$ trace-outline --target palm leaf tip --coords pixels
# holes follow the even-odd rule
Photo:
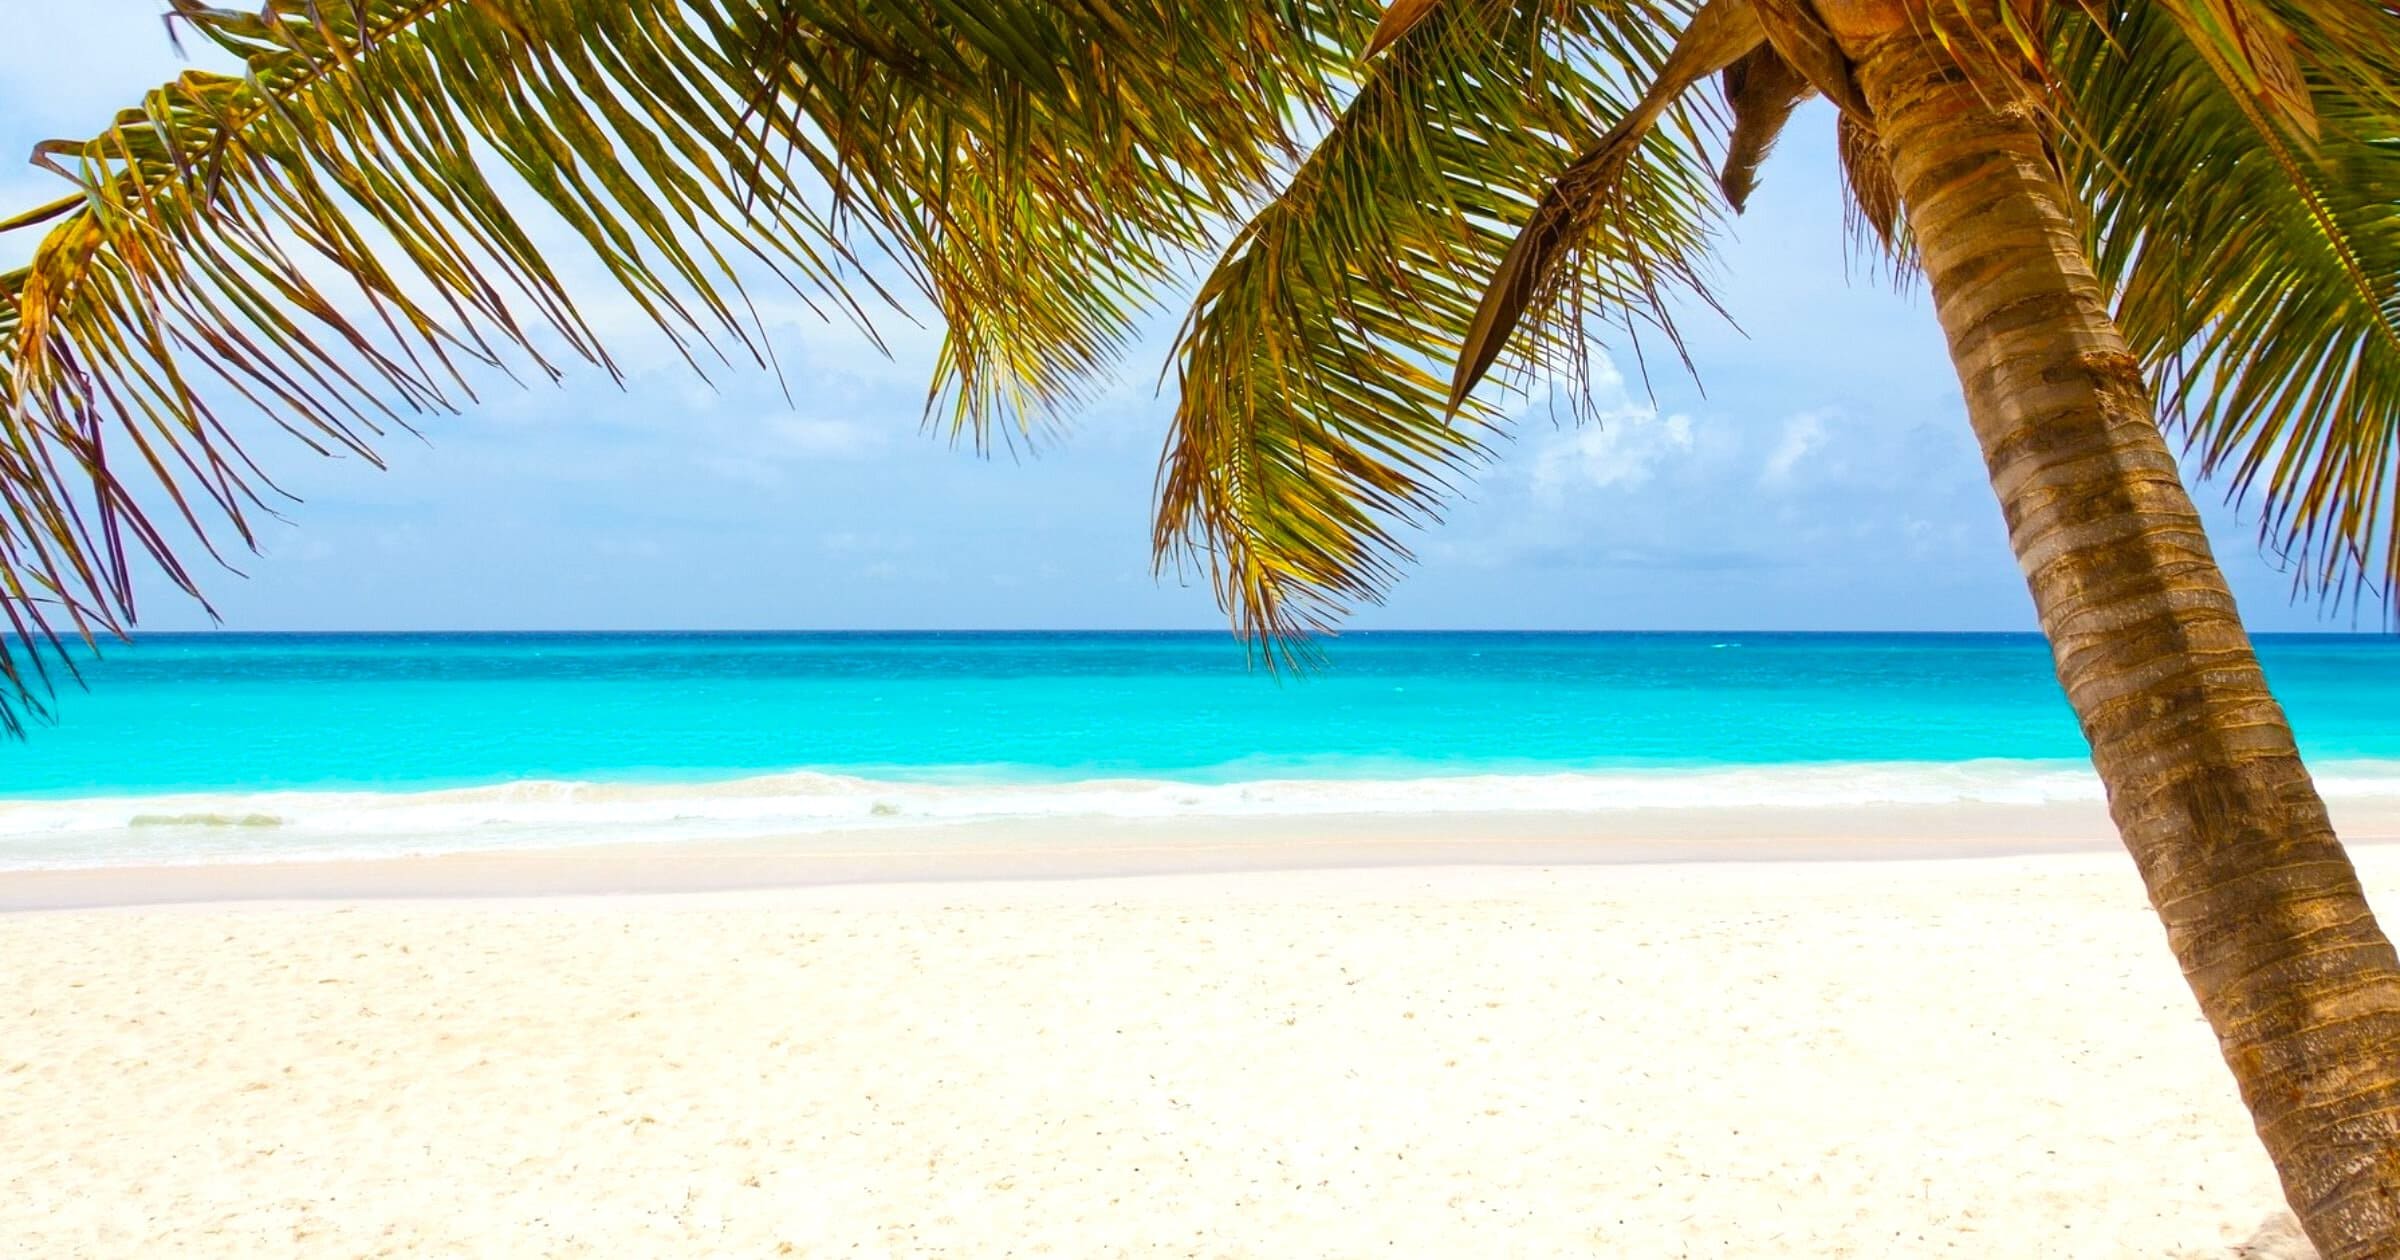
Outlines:
[[[1903,282],[1914,273],[1917,263],[1915,246],[1905,223],[1898,188],[1879,135],[1872,125],[1844,112],[1837,120],[1837,152],[1845,198],[1844,216],[1849,238],[1856,246],[1877,252],[1889,263],[1895,282]]]
[[[1465,333],[1445,404],[1449,414],[1457,413],[1503,353],[1515,329],[1536,300],[1538,288],[1554,272],[1568,244],[1571,193],[1562,184],[1543,199],[1526,225],[1520,230],[1482,296]]]
[[[1738,63],[1765,43],[1766,33],[1752,0],[1709,0],[1693,16],[1644,92],[1618,122],[1560,175],[1535,208],[1488,285],[1463,338],[1447,401],[1454,412],[1488,374],[1527,315],[1569,306],[1575,278],[1571,261],[1581,249],[1599,244],[1634,282],[1620,295],[1644,302],[1672,338],[1674,330],[1665,314],[1657,274],[1662,263],[1695,291],[1702,290],[1696,273],[1673,246],[1657,249],[1630,215],[1625,179],[1660,116],[1697,82]]]
[[[1721,76],[1732,118],[1725,158],[1718,181],[1727,201],[1737,213],[1743,211],[1756,183],[1758,170],[1800,104],[1816,91],[1806,78],[1770,46],[1760,46],[1725,68]]]
[[[1372,60],[1396,44],[1425,21],[1444,0],[1390,0],[1369,39],[1361,60]]]

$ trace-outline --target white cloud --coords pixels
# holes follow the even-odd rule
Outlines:
[[[1695,447],[1692,420],[1684,414],[1661,417],[1654,413],[1622,411],[1599,422],[1563,433],[1539,450],[1531,477],[1537,495],[1554,496],[1571,489],[1633,488],[1648,483],[1666,461],[1691,454]]]
[[[1803,459],[1823,446],[1827,437],[1823,413],[1811,411],[1794,415],[1784,421],[1780,438],[1768,456],[1759,478],[1761,486],[1778,487],[1790,484],[1796,469]]]

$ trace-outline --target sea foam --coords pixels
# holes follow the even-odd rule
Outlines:
[[[675,841],[726,841],[828,832],[1024,821],[1220,819],[1766,809],[1810,811],[1944,805],[2037,806],[2103,799],[2091,770],[2075,763],[1987,760],[1449,775],[1405,778],[1272,778],[1220,783],[1124,778],[1061,782],[901,781],[804,771],[704,782],[601,782],[534,780],[427,792],[289,791],[0,801],[0,869],[372,856]],[[2353,761],[2320,766],[2317,781],[2329,800],[2400,800],[2400,761]]]

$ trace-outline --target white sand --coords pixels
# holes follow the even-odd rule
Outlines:
[[[37,912],[0,917],[0,1255],[14,1256],[1529,1256],[2220,1256],[2280,1205],[2271,1172],[2122,855],[2089,853],[1972,860],[1285,872],[646,896]],[[2400,880],[2400,850],[2367,848],[2359,859],[2385,899]]]

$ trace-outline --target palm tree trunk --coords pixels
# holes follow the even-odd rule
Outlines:
[[[1915,30],[1924,16],[1861,42],[1841,25],[1874,0],[1825,3],[1876,117],[1965,393],[1967,408],[2068,698],[2085,732],[2115,820],[2304,1227],[2327,1258],[2400,1256],[2400,959],[2379,929],[2264,678],[2160,429],[2137,362],[2127,351],[2081,246],[2074,208],[2032,116]],[[1938,7],[1955,49],[1982,35],[2004,50],[2011,40],[1988,8],[1983,31],[1961,30],[1960,8]]]

